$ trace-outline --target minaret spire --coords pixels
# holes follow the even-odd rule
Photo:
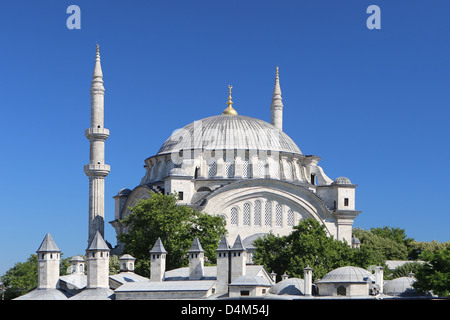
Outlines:
[[[89,164],[84,166],[84,170],[89,179],[89,228],[88,243],[90,244],[98,230],[103,238],[104,236],[104,201],[105,185],[104,180],[110,171],[110,166],[105,163],[105,141],[109,136],[109,130],[104,128],[104,96],[105,90],[103,84],[103,76],[100,59],[99,45],[97,48],[95,63],[90,91],[91,95],[91,127],[84,132],[90,143],[90,159]]]
[[[274,88],[272,101],[271,108],[271,124],[281,131],[282,131],[283,123],[283,105],[282,101],[280,84],[279,79],[279,68],[277,65],[276,70],[275,84]]]

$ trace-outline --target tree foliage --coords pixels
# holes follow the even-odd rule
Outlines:
[[[6,287],[5,298],[7,300],[13,299],[17,297],[26,293],[38,285],[38,269],[37,256],[33,254],[24,262],[18,262],[4,274],[1,278],[1,282],[3,282],[3,286]]]
[[[130,208],[131,214],[121,221],[127,228],[126,233],[121,234],[117,237],[124,245],[125,252],[133,255],[136,259],[135,272],[147,277],[149,273],[149,253],[159,236],[168,252],[166,260],[166,268],[171,269],[189,265],[187,253],[195,237],[198,237],[202,246],[205,251],[205,255],[210,262],[215,263],[217,246],[221,238],[226,232],[224,220],[219,216],[211,215],[197,211],[185,205],[178,205],[176,195],[167,195],[151,192],[149,198],[141,200],[134,206]]]
[[[416,290],[421,294],[431,291],[435,294],[442,297],[450,297],[450,247],[447,246],[445,249],[437,250],[433,252],[425,251],[420,256],[421,259],[427,262],[427,263],[422,264],[415,274],[417,280],[413,285]]]
[[[401,277],[406,277],[410,275],[412,272],[412,274],[416,274],[419,269],[422,265],[422,263],[417,261],[412,261],[414,262],[409,262],[397,267],[393,270],[391,274],[387,274],[387,278],[390,279],[395,279]]]
[[[266,237],[255,240],[254,243],[256,248],[254,256],[255,263],[263,264],[270,271],[274,271],[279,277],[286,272],[289,276],[302,278],[304,273],[303,269],[308,266],[313,268],[313,277],[316,279],[322,278],[325,274],[334,269],[340,267],[350,265],[365,267],[372,263],[378,262],[369,250],[354,250],[345,242],[339,241],[328,236],[324,226],[319,224],[315,219],[306,219],[301,221],[298,225],[293,227],[293,232],[286,236],[276,236],[270,233]]]
[[[411,249],[409,254],[409,258],[414,260],[419,259],[419,257],[423,252],[427,251],[431,253],[436,252],[434,251],[442,250],[448,247],[450,247],[450,241],[441,243],[435,240],[434,240],[430,242],[421,242],[413,241],[411,244]]]
[[[369,231],[358,228],[353,228],[353,235],[359,239],[361,243],[361,248],[371,251],[373,255],[377,256],[379,260],[407,260],[408,256],[408,248],[402,239],[401,232],[396,232],[390,233],[387,227],[382,229],[378,228],[373,228]]]

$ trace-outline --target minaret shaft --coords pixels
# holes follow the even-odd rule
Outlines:
[[[105,177],[110,173],[110,166],[105,164],[105,141],[109,136],[109,130],[104,128],[104,94],[105,90],[103,84],[103,76],[101,67],[99,50],[97,46],[97,51],[92,83],[90,90],[91,94],[91,127],[84,132],[90,143],[90,155],[89,164],[84,166],[84,170],[89,179],[89,232],[88,243],[91,242],[97,231],[104,237],[104,228],[105,212],[104,205],[105,199],[104,195],[105,191]]]

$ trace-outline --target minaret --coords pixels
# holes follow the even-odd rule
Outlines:
[[[283,123],[283,105],[282,101],[280,85],[279,80],[279,69],[277,66],[276,71],[275,84],[274,88],[272,101],[271,108],[271,124],[281,131],[282,131]]]
[[[84,170],[89,179],[89,230],[88,243],[90,244],[98,230],[103,238],[104,236],[104,199],[105,185],[104,180],[110,171],[110,166],[105,164],[105,141],[109,136],[109,130],[104,128],[104,94],[105,90],[103,84],[103,77],[100,60],[99,48],[97,44],[97,50],[92,82],[90,90],[91,96],[91,127],[84,132],[90,143],[90,159],[89,164],[84,166]]]

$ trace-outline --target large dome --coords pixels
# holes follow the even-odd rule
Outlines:
[[[230,150],[234,149],[243,150],[262,150],[301,154],[300,150],[290,137],[270,124],[262,120],[240,115],[218,115],[199,120],[189,124],[181,129],[175,131],[169,139],[167,139],[160,149],[158,154],[163,154],[193,149],[210,150]]]

